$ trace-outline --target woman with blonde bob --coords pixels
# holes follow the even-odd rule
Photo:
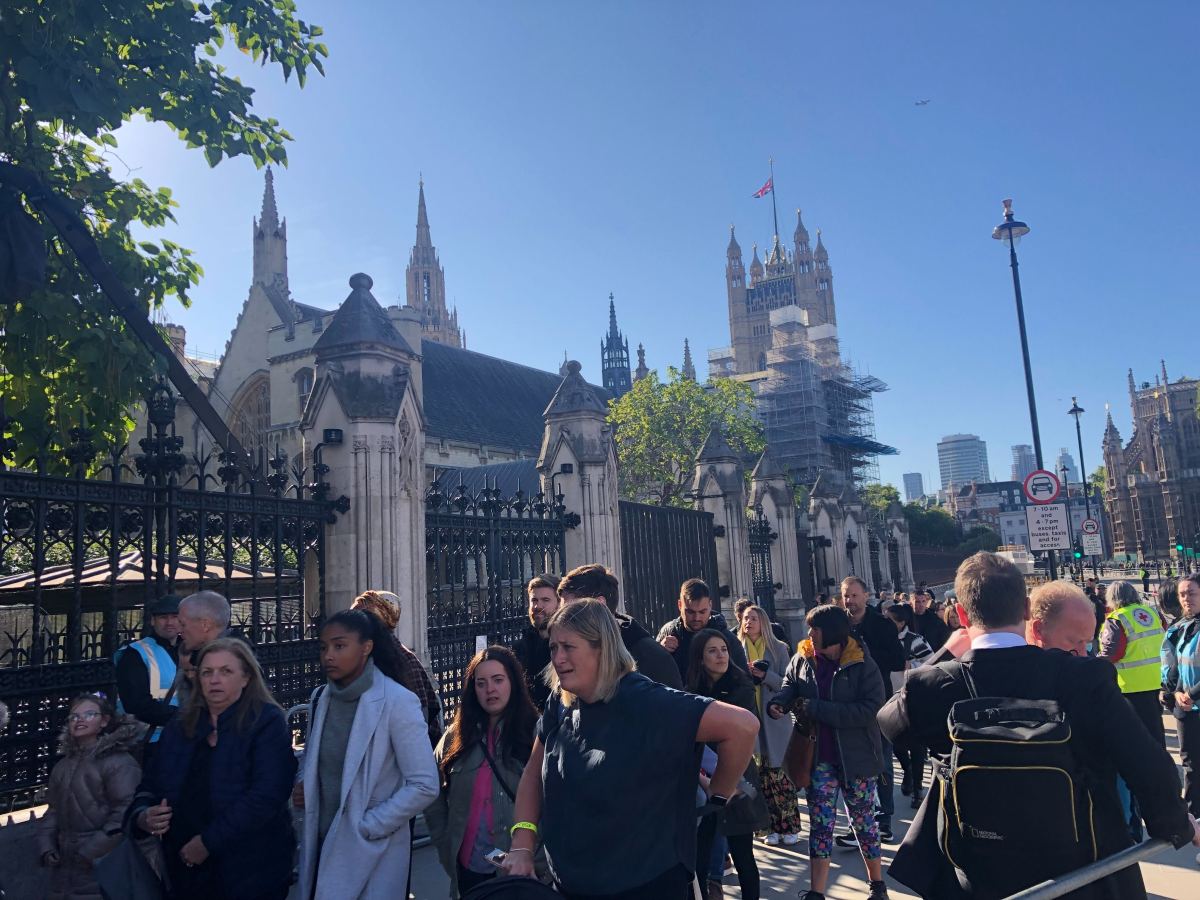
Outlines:
[[[295,838],[286,805],[297,768],[285,715],[270,693],[250,647],[239,639],[219,638],[204,646],[196,656],[195,689],[178,715],[169,721],[126,816],[136,838],[154,834],[162,839],[173,900],[283,900],[288,894]]]
[[[549,620],[551,667],[547,675],[552,694],[535,732],[535,741],[517,791],[511,845],[503,867],[511,875],[534,876],[533,855],[541,839],[558,891],[567,899],[600,896],[632,900],[682,900],[690,895],[696,859],[698,743],[714,744],[718,760],[708,786],[710,812],[726,805],[749,761],[758,729],[757,719],[746,710],[664,687],[639,674],[621,638],[615,618],[604,601],[586,599],[563,605]]]
[[[784,676],[791,658],[788,646],[774,636],[769,615],[762,607],[751,604],[744,608],[738,623],[738,635],[749,662],[748,672],[754,687],[755,710],[761,723],[756,754],[759,764],[759,773],[770,816],[770,829],[764,840],[769,845],[784,844],[790,846],[798,843],[802,824],[797,798],[797,790],[784,771],[783,762],[793,730],[793,723],[787,719],[771,719],[766,709],[771,697],[782,688]]]

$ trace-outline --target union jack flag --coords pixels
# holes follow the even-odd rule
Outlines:
[[[773,193],[773,176],[767,180],[767,181],[760,189],[753,194],[753,198],[761,198],[769,193]]]

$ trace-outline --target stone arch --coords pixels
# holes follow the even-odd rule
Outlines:
[[[270,400],[270,383],[269,374],[264,370],[260,370],[247,379],[239,388],[230,404],[229,427],[245,449],[253,453],[261,449],[267,449],[267,436],[271,423]]]

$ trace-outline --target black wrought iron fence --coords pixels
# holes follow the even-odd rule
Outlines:
[[[777,587],[774,578],[772,560],[772,545],[779,538],[764,515],[761,506],[751,511],[747,521],[753,591],[755,603],[765,609],[771,618],[775,619],[775,594]]]
[[[527,494],[519,488],[507,498],[497,486],[472,492],[462,484],[448,490],[436,479],[426,492],[426,549],[429,653],[445,711],[454,711],[467,663],[482,645],[513,645],[528,622],[525,584],[537,574],[566,572],[564,530],[578,523],[578,517],[564,509],[562,494],[550,498],[543,493]]]
[[[0,738],[0,811],[36,804],[54,760],[56,743],[69,700],[82,691],[114,692],[113,651],[145,632],[145,602],[164,593],[186,594],[203,589],[216,590],[232,600],[233,624],[251,641],[275,696],[285,707],[306,698],[321,678],[313,627],[324,611],[324,525],[334,513],[317,470],[313,484],[305,484],[306,471],[280,454],[259,461],[259,477],[248,479],[224,455],[187,459],[173,430],[175,398],[161,383],[148,396],[149,424],[137,454],[109,450],[100,465],[90,430],[82,425],[71,430],[72,441],[57,461],[46,453],[29,461],[10,458],[7,443],[0,445],[0,699],[10,706],[11,722]],[[0,437],[9,425],[0,402]]]
[[[666,622],[678,615],[677,601],[681,582],[693,577],[703,578],[714,594],[714,608],[730,606],[730,601],[721,595],[715,544],[715,530],[712,513],[700,511],[620,501],[619,508],[623,571],[622,588],[626,610],[653,633]]]

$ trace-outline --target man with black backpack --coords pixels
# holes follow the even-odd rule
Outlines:
[[[960,659],[916,669],[878,715],[882,732],[890,738],[914,740],[930,748],[937,776],[888,872],[923,897],[944,900],[1001,898],[1118,852],[1132,843],[1115,787],[1118,773],[1138,800],[1150,834],[1180,847],[1200,837],[1179,796],[1179,783],[1172,758],[1150,736],[1118,689],[1114,669],[1106,661],[1028,646],[1024,633],[1030,609],[1023,576],[1014,564],[994,554],[978,552],[959,567],[954,588],[970,622],[972,649]],[[1133,866],[1070,895],[1077,900],[1142,900],[1146,895],[1139,868]]]

